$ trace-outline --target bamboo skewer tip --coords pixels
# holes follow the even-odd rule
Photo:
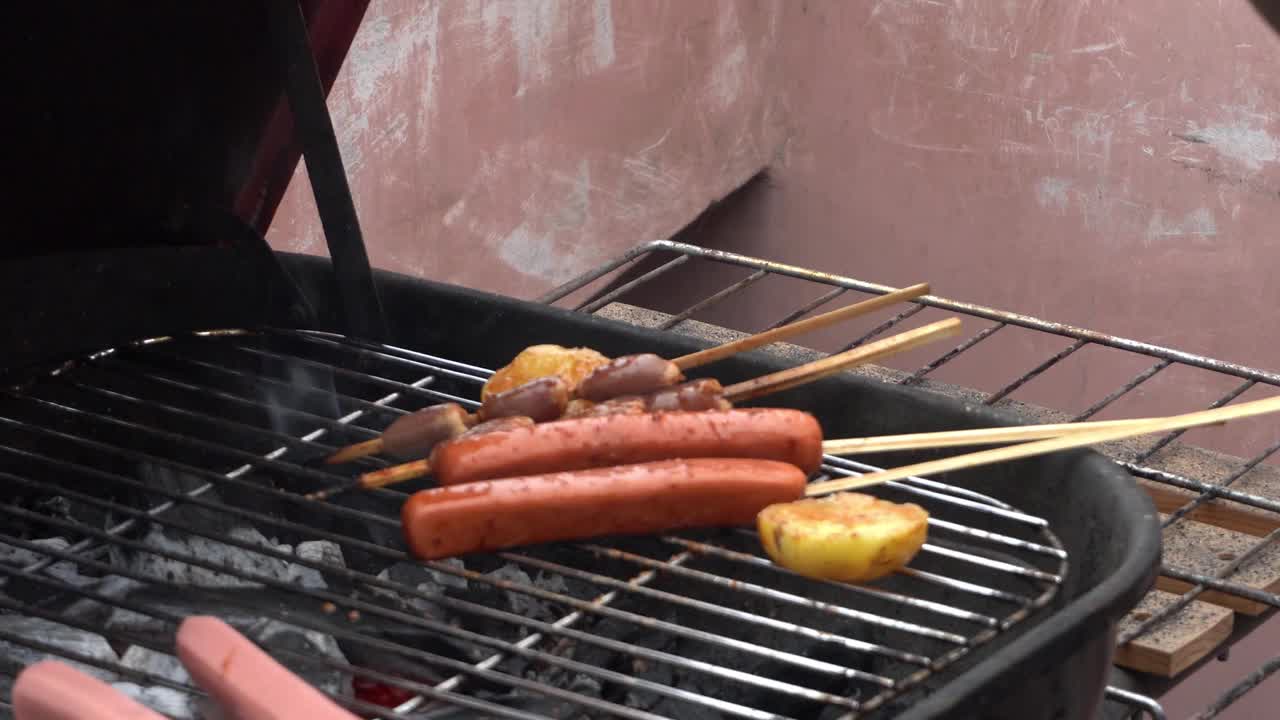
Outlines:
[[[334,496],[350,491],[358,490],[362,488],[361,484],[358,480],[353,482],[349,482],[342,485],[335,486],[306,494],[304,498],[311,501],[319,501],[326,500]]]
[[[824,328],[839,322],[868,313],[888,305],[927,295],[932,287],[925,281],[852,305],[756,334],[711,348],[676,358],[672,361],[680,370],[687,370],[717,361],[748,350],[802,333]],[[325,464],[341,464],[383,451],[382,436],[342,448],[324,460]]]
[[[929,432],[834,439],[823,441],[823,453],[835,456],[900,451],[920,450],[979,445],[1010,443],[1045,439],[1150,421],[1155,418],[1086,422],[1046,424]]]
[[[1142,421],[1128,422],[1120,427],[1095,428],[1090,431],[975,452],[869,473],[861,476],[813,483],[806,490],[807,497],[857,489],[906,478],[973,468],[1065,450],[1085,447],[1145,435],[1223,424],[1232,421],[1280,411],[1280,396],[1242,404]]]
[[[930,283],[920,283],[806,319],[799,320],[777,328],[760,332],[738,340],[675,358],[672,362],[683,371],[721,360],[733,355],[786,339],[796,335],[825,328],[843,321],[864,315],[886,306],[927,295],[930,291]]]
[[[383,449],[383,438],[380,436],[375,438],[343,447],[324,460],[324,464],[342,464],[363,457],[376,454]]]
[[[906,331],[890,337],[798,366],[741,382],[725,388],[724,397],[732,402],[739,402],[786,390],[821,379],[856,366],[885,358],[955,334],[963,323],[957,318],[950,318],[914,329]]]

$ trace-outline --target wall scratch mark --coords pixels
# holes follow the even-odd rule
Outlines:
[[[1105,52],[1109,50],[1121,47],[1119,40],[1106,43],[1097,43],[1069,50],[1071,54],[1093,54]]]

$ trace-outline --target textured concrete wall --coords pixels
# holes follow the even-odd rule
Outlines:
[[[781,83],[775,47],[784,6],[774,2],[559,0],[550,1],[374,0],[331,96],[330,105],[374,265],[529,298],[639,242],[668,236],[774,159],[782,141],[781,110],[773,90]],[[277,248],[324,254],[323,237],[301,166],[268,236]]]
[[[815,1],[786,3],[778,47],[786,81],[777,89],[786,112],[787,145],[763,184],[688,240],[891,285],[930,281],[938,294],[1264,368],[1280,369],[1280,326],[1266,320],[1280,298],[1273,270],[1280,257],[1280,42],[1244,0],[1197,0],[1172,6],[1104,0],[1089,2],[974,2],[970,0]],[[1018,391],[1020,399],[1081,412],[1153,363],[1150,359],[1085,349]],[[942,380],[993,392],[1070,342],[1010,329],[990,336],[982,364],[959,359],[935,373]],[[1161,372],[1107,410],[1102,417],[1175,412],[1206,405],[1239,383],[1231,379],[1182,367]],[[699,317],[735,328],[761,328],[812,298],[796,283],[766,282],[752,288],[748,302],[727,303]],[[1265,419],[1191,435],[1217,449],[1248,456],[1280,440],[1280,424]],[[707,287],[668,288],[634,301],[665,309],[707,296]],[[843,327],[816,338],[826,350],[858,336]],[[937,355],[930,348],[889,362],[911,370]],[[722,287],[741,276],[727,272],[714,280]],[[1241,398],[1253,399],[1275,391],[1255,388]],[[986,327],[974,320],[967,333]]]

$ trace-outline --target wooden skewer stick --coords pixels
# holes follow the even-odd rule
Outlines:
[[[814,496],[868,487],[895,480],[987,465],[1140,436],[1226,423],[1230,421],[1280,411],[1280,396],[1237,405],[1131,423],[1121,427],[1099,429],[1089,432],[982,451],[865,474],[860,477],[825,481],[811,484],[806,490],[806,495]]]
[[[959,331],[961,321],[957,318],[949,318],[856,348],[812,362],[728,386],[724,391],[724,397],[731,402],[739,402],[786,390],[821,379],[856,366],[876,361],[955,334]]]
[[[805,333],[828,327],[843,321],[864,315],[884,307],[928,294],[930,290],[929,283],[920,283],[893,292],[810,318],[798,321],[731,342],[676,358],[672,362],[682,370],[686,370],[715,362],[728,357]]]
[[[725,389],[724,396],[731,401],[749,399],[791,388],[825,377],[849,368],[889,356],[956,333],[961,323],[959,319],[950,318],[826,358],[733,385]],[[354,482],[308,494],[307,499],[320,500],[351,490],[370,490],[422,477],[430,473],[430,465],[427,459],[400,464],[362,474]]]
[[[381,453],[385,444],[382,435],[375,438],[343,447],[324,460],[324,464],[343,464],[365,456]]]
[[[837,456],[993,444],[1004,444],[1047,439],[1084,433],[1106,428],[1114,428],[1155,421],[1160,418],[1138,418],[1120,420],[1033,425],[876,436],[827,440],[823,444],[824,453]]]
[[[307,500],[323,500],[342,493],[358,490],[371,490],[429,475],[431,471],[429,460],[422,459],[391,466],[362,474],[352,481],[304,495]]]
[[[718,361],[739,353],[744,352],[808,332],[828,327],[843,321],[867,314],[881,308],[928,294],[930,290],[929,283],[920,283],[858,303],[714,347],[676,358],[672,361],[683,371]],[[325,464],[342,464],[365,456],[377,454],[383,450],[382,437],[373,439],[341,448],[324,460]]]

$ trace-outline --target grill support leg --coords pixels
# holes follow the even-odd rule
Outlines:
[[[282,67],[292,116],[302,143],[304,160],[331,258],[346,332],[351,335],[373,341],[386,341],[387,329],[381,301],[373,281],[371,268],[337,140],[316,66],[302,9],[296,1],[266,3],[273,29],[282,46]]]

